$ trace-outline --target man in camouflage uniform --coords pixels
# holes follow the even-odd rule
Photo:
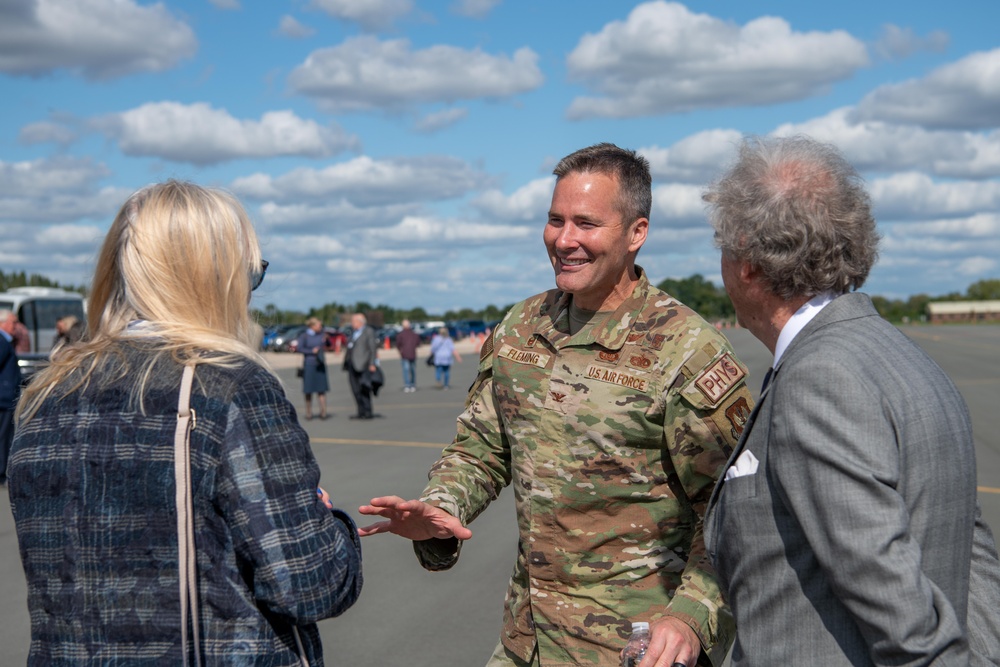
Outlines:
[[[706,557],[702,535],[702,513],[717,477],[753,406],[744,382],[746,372],[723,336],[690,309],[651,285],[634,260],[647,235],[651,196],[648,162],[637,154],[603,143],[565,157],[556,168],[557,181],[544,237],[558,287],[514,306],[483,347],[478,374],[458,423],[458,435],[432,469],[422,499],[407,501],[395,496],[377,498],[359,511],[388,519],[359,530],[364,535],[390,531],[412,539],[420,563],[432,571],[452,567],[471,532],[465,527],[510,483],[514,485],[520,534],[519,550],[505,605],[503,634],[489,666],[616,666],[633,621],[651,621],[652,643],[642,666],[721,664],[734,635],[733,623]]]

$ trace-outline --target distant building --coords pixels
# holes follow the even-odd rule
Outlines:
[[[931,302],[927,304],[929,318],[932,323],[963,322],[1000,321],[1000,301],[994,300],[992,301],[961,301]]]

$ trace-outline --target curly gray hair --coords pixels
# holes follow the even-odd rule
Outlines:
[[[702,198],[709,204],[709,220],[715,231],[715,244],[730,257],[747,262],[759,270],[775,294],[785,299],[804,296],[811,297],[824,292],[844,293],[862,286],[878,256],[879,236],[871,209],[871,201],[861,177],[835,147],[803,136],[790,137],[747,137],[741,144],[736,162],[721,178],[707,189]]]

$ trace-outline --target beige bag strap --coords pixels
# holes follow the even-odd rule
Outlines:
[[[194,519],[191,483],[190,450],[190,433],[196,423],[196,413],[190,407],[190,397],[194,374],[194,363],[184,366],[179,396],[174,448],[174,468],[176,484],[176,499],[178,546],[183,664],[187,667],[188,609],[190,605],[193,632],[192,637],[196,666],[201,667],[196,560],[194,537]]]
[[[197,588],[196,554],[194,540],[194,518],[191,484],[190,451],[190,431],[196,427],[196,412],[190,408],[190,398],[193,381],[195,364],[191,363],[184,366],[179,394],[174,453],[178,542],[178,558],[180,574],[181,628],[184,667],[188,666],[187,651],[188,629],[188,607],[190,603],[193,632],[192,639],[196,666],[201,667],[201,661]],[[293,625],[292,629],[302,667],[310,667],[298,628]]]

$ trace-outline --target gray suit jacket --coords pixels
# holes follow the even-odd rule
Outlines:
[[[970,657],[965,634],[971,550],[977,508],[974,451],[970,419],[960,393],[939,366],[897,329],[880,318],[866,295],[855,293],[837,297],[800,332],[783,355],[757,405],[729,464],[749,450],[760,461],[757,473],[718,482],[705,519],[706,542],[735,615],[738,635],[733,653],[733,665],[967,665]]]
[[[369,325],[363,327],[360,335],[357,340],[353,342],[349,342],[345,355],[345,367],[349,365],[357,373],[362,373],[373,365],[377,355],[378,346],[378,342],[373,330]]]

